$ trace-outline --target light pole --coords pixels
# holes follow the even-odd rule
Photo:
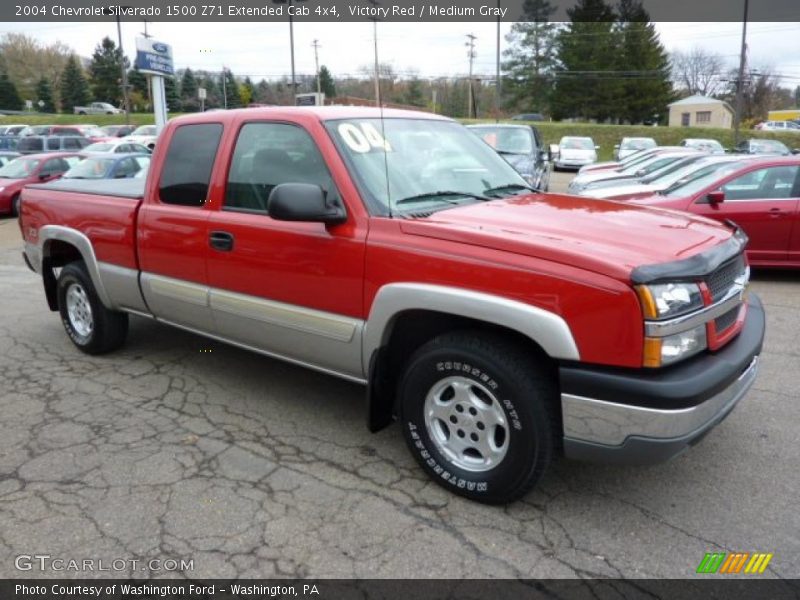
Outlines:
[[[741,119],[743,107],[744,72],[745,68],[747,46],[746,40],[748,13],[748,8],[749,0],[744,0],[744,11],[742,37],[739,69],[737,81],[736,102],[734,119],[735,123],[734,142],[735,145],[739,143]]]
[[[289,15],[290,45],[291,71],[292,104],[294,105],[297,89],[295,66],[294,38],[293,27],[293,17],[291,9],[292,3],[293,0],[272,0],[273,3],[278,4],[287,4],[289,7]],[[298,1],[306,1],[304,0],[295,0]]]
[[[375,102],[377,107],[381,107],[382,103],[380,89],[379,61],[378,54],[378,48],[377,27],[378,17],[371,18],[373,22],[374,62],[374,75],[375,97]],[[367,0],[376,7],[380,4],[375,0]]]
[[[502,88],[501,79],[501,17],[498,16],[497,23],[496,57],[496,78],[495,101],[495,107],[496,121],[499,121],[501,102],[501,92]],[[498,15],[499,15],[501,6],[501,0],[497,0]]]
[[[473,34],[467,34],[468,41],[466,45],[468,48],[469,63],[468,96],[468,109],[467,118],[471,118],[474,104],[473,91],[473,68],[474,58],[476,57],[475,50],[475,41],[478,37]]]
[[[317,90],[318,98],[321,94],[321,90],[320,69],[319,64],[318,51],[320,47],[319,40],[315,39],[312,44],[315,54],[315,66],[316,70]]]
[[[120,63],[123,99],[123,106],[125,114],[125,124],[130,126],[130,108],[128,84],[127,71],[125,65],[125,58],[123,50],[121,28],[121,23],[119,13],[117,13],[116,20],[118,36],[118,42],[120,57]]]

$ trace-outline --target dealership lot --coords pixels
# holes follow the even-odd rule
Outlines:
[[[2,431],[0,438],[0,576],[55,576],[53,571],[16,571],[15,556],[38,553],[66,559],[193,560],[192,577],[661,577],[691,577],[707,551],[774,552],[767,574],[792,579],[800,576],[800,517],[797,512],[798,416],[797,366],[800,362],[800,272],[756,272],[752,287],[767,307],[768,328],[759,380],[731,416],[691,451],[668,464],[648,468],[599,466],[561,461],[526,499],[505,508],[481,506],[453,496],[428,480],[406,450],[396,425],[374,436],[366,431],[363,388],[136,318],[123,350],[100,358],[81,355],[68,340],[57,315],[47,310],[39,279],[21,264],[19,230],[14,219],[0,219],[0,354]],[[551,188],[561,190],[571,174],[556,173]],[[115,574],[154,575],[135,570]]]

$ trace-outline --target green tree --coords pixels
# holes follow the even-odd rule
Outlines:
[[[618,39],[615,28],[616,12],[603,0],[578,0],[577,4],[567,12],[571,22],[557,34],[557,46],[559,65],[555,73],[557,78],[552,100],[553,117],[560,118],[570,117],[605,121],[617,113],[618,108],[615,104],[619,97],[619,79],[614,71],[617,63]]]
[[[36,98],[34,102],[35,107],[38,111],[46,113],[51,113],[55,112],[55,108],[52,90],[50,83],[46,77],[41,77],[37,83],[36,90]]]
[[[620,44],[618,53],[617,72],[621,79],[617,88],[618,100],[615,104],[619,107],[617,117],[630,123],[639,123],[656,115],[665,115],[668,103],[673,99],[669,56],[661,43],[657,32],[640,0],[621,0],[618,6],[618,14],[619,22],[616,29]]]
[[[199,86],[196,77],[190,68],[186,68],[183,72],[181,77],[180,84],[182,108],[186,112],[191,112],[199,110],[200,105],[198,95],[198,90]]]
[[[18,92],[16,87],[9,78],[7,73],[4,68],[0,73],[0,108],[8,110],[19,110],[22,108],[23,102]]]
[[[111,103],[115,105],[121,105],[121,65],[124,59],[126,70],[128,66],[128,60],[123,58],[122,54],[113,41],[108,37],[104,37],[101,42],[95,48],[89,68],[92,92],[96,101],[102,101]]]
[[[407,88],[403,98],[403,102],[408,105],[421,107],[426,105],[426,99],[424,94],[422,81],[418,77],[414,76],[407,83]]]
[[[86,105],[90,100],[90,96],[89,87],[81,67],[75,55],[71,55],[68,59],[62,75],[60,91],[61,105],[62,112],[72,112],[73,106]]]
[[[326,98],[332,98],[336,97],[336,89],[333,77],[329,69],[324,65],[320,66],[319,74],[320,88],[322,93],[325,94]],[[317,88],[317,79],[315,76],[313,83],[313,88],[315,92]]]
[[[237,108],[241,107],[241,102],[238,83],[231,69],[223,68],[223,72],[220,78],[219,88],[223,90],[224,95],[223,100],[228,108]]]
[[[252,102],[254,102],[255,88],[253,83],[249,76],[246,76],[241,85],[239,89],[240,99],[242,105],[246,106]]]
[[[254,102],[265,104],[275,104],[275,96],[268,82],[263,78],[255,87],[253,99]]]
[[[172,112],[179,112],[182,110],[182,106],[180,92],[175,78],[167,76],[168,77],[164,77],[165,99],[168,109]]]
[[[516,110],[532,111],[545,113],[549,112],[550,99],[552,94],[552,79],[553,71],[557,64],[557,47],[556,42],[559,26],[549,21],[556,10],[548,0],[526,0],[523,4],[523,17],[526,21],[514,23],[506,37],[509,47],[504,53],[506,60],[502,66],[504,73],[502,88],[506,105]]]

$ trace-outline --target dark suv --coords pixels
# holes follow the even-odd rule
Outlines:
[[[78,136],[70,135],[68,136],[30,136],[20,139],[15,150],[21,154],[29,154],[45,152],[73,152],[78,151],[89,145],[90,141],[85,138]]]
[[[539,131],[535,127],[528,125],[496,124],[478,124],[467,126],[470,130],[491,146],[517,170],[532,188],[541,191],[549,191],[550,165],[548,154]]]

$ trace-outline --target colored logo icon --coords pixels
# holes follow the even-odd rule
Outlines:
[[[773,553],[706,553],[696,571],[699,574],[738,574],[742,573],[747,574],[760,574],[764,572],[774,555]]]

